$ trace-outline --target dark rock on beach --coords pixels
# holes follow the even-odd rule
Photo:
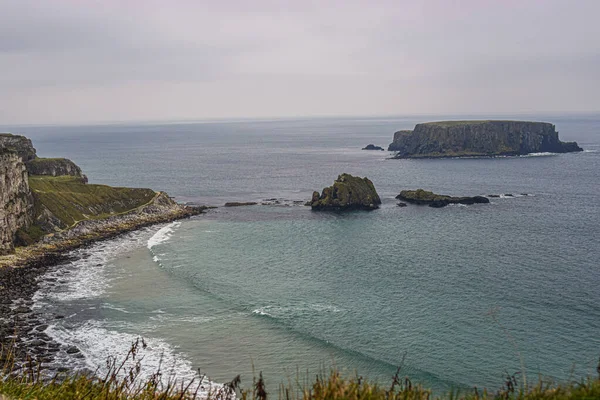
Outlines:
[[[488,198],[483,196],[463,197],[455,197],[444,195],[435,194],[435,193],[421,189],[415,190],[405,190],[400,192],[400,194],[395,198],[401,200],[414,204],[421,205],[428,205],[435,208],[441,208],[451,204],[462,204],[466,205],[479,204],[484,204],[490,202]]]
[[[373,184],[368,178],[355,177],[348,174],[341,174],[337,179],[332,186],[324,188],[321,195],[315,191],[309,204],[313,210],[333,210],[337,211],[352,210],[373,210],[378,208],[381,202]]]

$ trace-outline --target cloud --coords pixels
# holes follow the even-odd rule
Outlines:
[[[7,123],[71,122],[156,119],[321,115],[347,115],[545,111],[600,111],[600,83],[597,78],[600,56],[600,26],[594,22],[600,6],[596,1],[427,1],[293,1],[148,1],[0,0],[0,121]]]

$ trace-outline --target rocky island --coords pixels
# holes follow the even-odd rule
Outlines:
[[[397,199],[405,201],[409,203],[420,205],[427,205],[431,207],[438,208],[444,207],[450,204],[460,204],[469,205],[483,203],[490,203],[489,199],[483,196],[463,197],[455,197],[436,194],[430,191],[426,191],[422,189],[415,190],[404,190],[395,198]]]
[[[394,158],[431,158],[464,157],[514,156],[542,152],[561,153],[583,151],[575,142],[564,142],[560,141],[554,125],[546,122],[508,121],[481,120],[479,121],[446,121],[417,124],[413,130],[402,130],[395,133],[393,141],[389,146],[387,150],[397,152]]]
[[[319,211],[326,210],[340,211],[351,210],[373,210],[378,208],[381,202],[373,184],[368,178],[355,177],[349,174],[340,174],[332,186],[324,188],[320,196],[318,191],[313,192],[312,200],[306,204],[311,206],[313,210]]]
[[[375,150],[384,151],[384,148],[377,146],[373,144],[369,144],[365,147],[361,149],[364,150]]]

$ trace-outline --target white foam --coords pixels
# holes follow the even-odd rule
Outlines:
[[[595,153],[599,151],[595,149],[594,149],[586,149],[582,151],[585,153]]]
[[[155,246],[165,242],[169,240],[173,234],[176,228],[180,226],[182,222],[176,222],[169,223],[169,225],[165,226],[160,229],[148,240],[147,245],[148,249],[152,249]]]
[[[333,305],[321,304],[306,304],[308,305],[294,306],[266,306],[255,309],[251,312],[254,314],[267,316],[275,318],[281,317],[292,316],[297,313],[334,312],[332,313],[342,312],[343,310]]]
[[[540,152],[536,153],[531,153],[524,155],[519,156],[521,157],[535,157],[552,156],[556,155],[559,153],[545,152]]]
[[[51,326],[45,331],[56,341],[66,346],[76,346],[84,357],[77,366],[78,359],[61,360],[77,369],[86,368],[97,372],[98,376],[103,376],[108,371],[106,361],[110,357],[117,357],[117,361],[121,362],[130,350],[132,344],[139,338],[135,335],[106,329],[97,321],[88,321],[79,327],[69,330],[56,326]],[[190,361],[176,352],[175,348],[161,339],[149,338],[144,340],[148,346],[144,349],[140,348],[136,360],[141,360],[140,380],[148,380],[160,367],[162,374],[161,378],[165,384],[169,379],[175,378],[180,382],[190,382],[193,378],[197,383],[199,379],[198,373],[193,369]],[[204,378],[203,387],[199,392],[203,398],[207,396],[210,390],[217,390],[222,386]],[[135,367],[135,361],[129,359],[123,368],[121,377],[125,377],[131,367]]]
[[[142,247],[151,233],[152,229],[145,229],[114,239],[95,243],[92,247],[78,249],[67,254],[75,259],[74,260],[57,268],[52,269],[39,278],[39,289],[33,298],[36,303],[43,300],[64,301],[98,297],[104,294],[111,281],[107,268],[111,267],[111,261],[137,248]]]

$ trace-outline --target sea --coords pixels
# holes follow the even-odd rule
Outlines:
[[[227,383],[240,373],[243,387],[249,387],[261,372],[271,393],[282,384],[298,387],[335,368],[346,374],[389,385],[395,373],[438,391],[500,388],[510,374],[534,382],[541,378],[563,383],[596,374],[600,351],[600,115],[541,115],[493,117],[554,122],[562,141],[577,141],[584,152],[491,158],[395,160],[388,151],[362,151],[370,143],[387,148],[395,132],[425,121],[473,118],[467,115],[297,119],[150,122],[77,126],[0,126],[1,130],[30,136],[41,157],[67,157],[80,165],[91,183],[165,190],[179,202],[217,206],[201,216],[143,229],[72,252],[70,261],[51,269],[41,280],[34,307],[49,318],[48,334],[65,345],[79,347],[81,354],[59,354],[56,361],[74,368],[105,369],[107,357],[123,357],[137,337],[148,343],[142,362],[147,375],[160,370],[184,380],[201,374],[207,384]],[[314,212],[304,205],[314,192],[332,184],[341,172],[371,178],[383,202],[379,210],[342,213]],[[395,196],[402,190],[419,188],[450,195],[496,195],[489,204],[453,205],[440,209],[412,205],[398,208]],[[259,202],[255,206],[223,208],[224,202]]]

